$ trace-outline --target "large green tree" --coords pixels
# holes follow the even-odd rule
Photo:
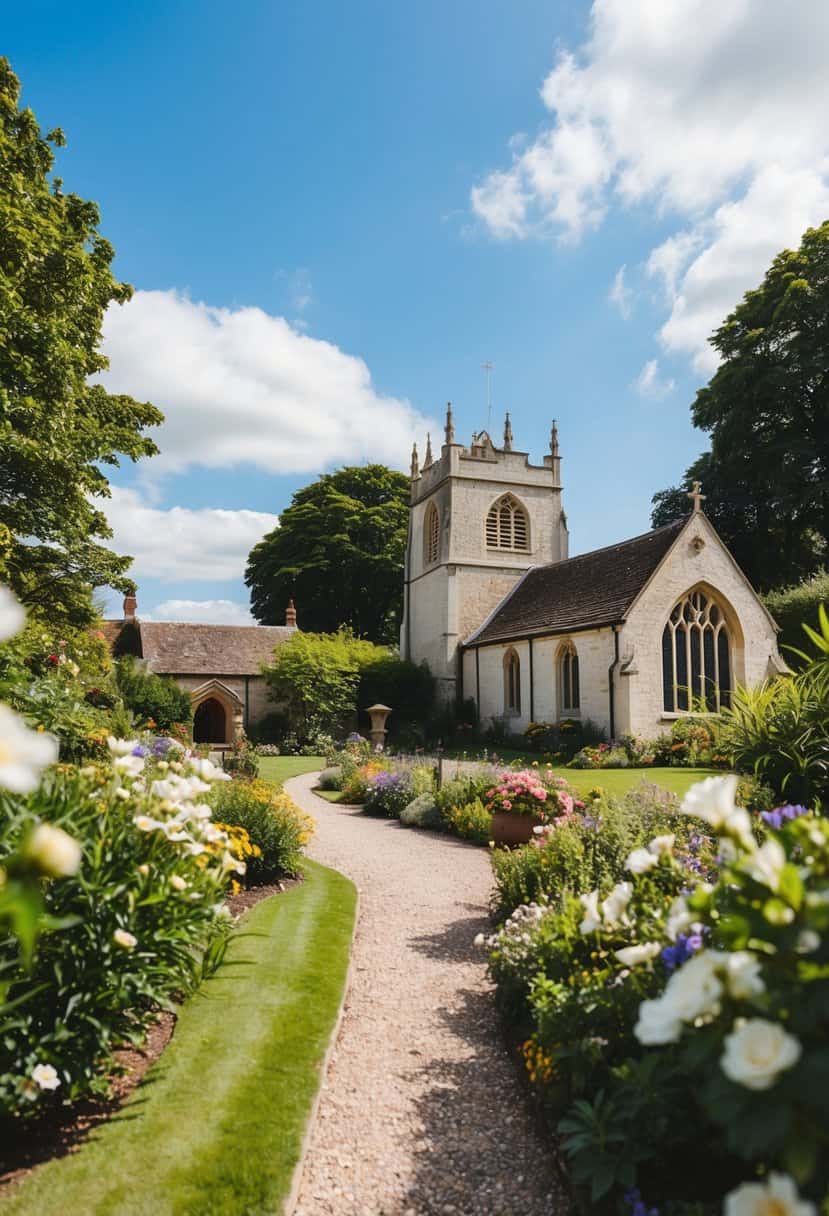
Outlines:
[[[653,524],[658,526],[688,511],[686,492],[694,479],[699,479],[707,496],[706,510],[750,578],[762,589],[783,586],[815,573],[829,555],[829,224],[806,231],[799,249],[777,255],[760,286],[748,293],[710,340],[722,360],[710,383],[699,391],[691,410],[694,425],[711,435],[711,448],[687,470],[684,485],[664,490],[654,496]]]
[[[135,460],[158,450],[143,430],[163,421],[155,407],[113,394],[89,380],[108,366],[100,348],[103,315],[110,303],[128,301],[133,289],[115,279],[111,270],[114,249],[98,232],[98,206],[64,190],[60,179],[52,176],[54,149],[65,142],[60,130],[43,135],[31,110],[19,107],[20,83],[6,60],[0,58],[0,493],[1,577],[12,585],[22,600],[52,620],[81,624],[93,617],[92,589],[106,584],[126,592],[134,587],[126,575],[131,558],[117,556],[100,542],[112,535],[105,516],[94,500],[109,496],[105,467],[118,465],[120,454]]]
[[[357,635],[377,643],[397,642],[402,607],[403,571],[407,531],[409,484],[407,477],[378,464],[361,467],[347,467],[323,476],[294,494],[291,504],[281,515],[279,525],[251,550],[245,580],[250,589],[253,615],[263,624],[282,624],[288,599],[295,599],[302,629],[327,634],[347,625]]]

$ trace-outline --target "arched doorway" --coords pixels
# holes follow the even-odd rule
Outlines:
[[[198,705],[195,711],[193,722],[193,739],[195,743],[204,743],[223,744],[228,741],[225,707],[214,697],[209,697]]]

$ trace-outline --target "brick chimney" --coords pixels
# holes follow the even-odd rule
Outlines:
[[[293,599],[290,599],[285,614],[285,627],[297,629],[297,614]]]
[[[124,622],[134,622],[137,614],[137,599],[135,594],[127,594],[124,599],[123,606]]]

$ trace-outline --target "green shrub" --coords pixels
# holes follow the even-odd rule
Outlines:
[[[250,779],[257,777],[259,772],[259,757],[257,751],[246,738],[242,737],[241,739],[237,739],[232,748],[224,752],[222,758],[222,766],[225,771],[239,777]]]
[[[392,739],[398,740],[398,734],[415,724],[427,723],[430,719],[435,695],[435,679],[425,664],[416,664],[389,654],[385,654],[360,668],[357,692],[357,704],[363,712],[366,707],[379,703],[389,706],[394,710],[388,724]]]
[[[177,723],[191,721],[191,704],[189,694],[180,688],[173,678],[156,675],[146,670],[134,658],[123,656],[115,661],[115,679],[118,691],[126,706],[133,714],[140,725],[168,732]]]
[[[454,806],[473,801],[478,798],[483,799],[492,785],[494,778],[494,771],[476,773],[464,773],[445,781],[435,795],[436,804],[441,812],[445,813]]]
[[[435,830],[446,830],[446,825],[432,793],[422,793],[413,799],[400,813],[400,821],[404,826]]]
[[[763,597],[766,605],[780,627],[779,643],[784,659],[794,669],[800,668],[804,661],[795,651],[804,651],[806,640],[804,625],[814,625],[821,604],[829,610],[829,571],[820,571],[811,578],[797,585],[768,593]]]
[[[281,877],[298,874],[303,848],[313,833],[313,822],[304,814],[281,788],[259,780],[249,781],[237,779],[215,787],[212,797],[215,818],[224,824],[244,828],[251,842],[261,851],[261,856],[249,858],[244,879],[247,886],[256,886],[272,882]]]
[[[330,791],[336,791],[342,789],[343,779],[342,766],[336,765],[325,768],[321,772],[318,779],[318,787],[323,790]]]
[[[492,837],[492,817],[479,797],[457,806],[452,806],[442,812],[444,823],[449,832],[463,839],[486,845]]]
[[[365,667],[388,656],[388,650],[356,637],[349,629],[341,628],[337,633],[323,634],[297,632],[284,644],[279,647],[270,666],[265,669],[265,676],[274,700],[284,707],[289,729],[302,742],[321,731],[336,735],[341,734],[356,714],[360,671]]]

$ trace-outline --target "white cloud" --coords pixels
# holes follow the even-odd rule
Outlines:
[[[278,524],[278,515],[256,511],[177,507],[161,509],[148,505],[136,490],[112,486],[112,499],[100,502],[114,531],[111,547],[117,552],[135,557],[129,573],[138,583],[146,576],[168,582],[191,580],[206,581],[222,581],[242,578],[250,548]]]
[[[151,477],[197,465],[216,468],[251,464],[275,473],[306,473],[339,463],[375,460],[406,468],[413,438],[437,429],[436,423],[418,413],[407,401],[381,395],[374,389],[367,364],[330,343],[304,335],[287,321],[256,308],[214,308],[172,291],[138,291],[128,304],[108,308],[104,324],[104,349],[111,367],[101,378],[110,390],[154,402],[167,418],[154,435],[162,454],[147,464],[145,475]]]
[[[646,206],[662,221],[672,216],[677,231],[650,254],[645,269],[663,280],[671,315],[660,334],[665,351],[690,355],[701,371],[712,366],[704,341],[737,302],[746,288],[758,282],[775,251],[796,243],[805,228],[826,218],[829,207],[829,130],[824,119],[829,107],[829,5],[801,0],[780,4],[751,0],[593,0],[589,38],[577,53],[562,52],[540,92],[554,119],[530,144],[514,147],[510,166],[490,174],[471,191],[472,207],[493,235],[503,239],[553,234],[571,242],[596,225],[612,206]]]
[[[225,599],[207,600],[170,599],[159,604],[152,614],[152,619],[159,621],[178,621],[190,623],[203,623],[225,625],[251,625],[256,624],[247,607],[237,602]],[[142,613],[142,619],[150,619]]]
[[[608,294],[608,300],[617,307],[620,314],[624,319],[629,319],[632,312],[632,306],[633,290],[626,285],[625,278],[626,266],[622,265],[617,271]]]
[[[642,398],[654,400],[660,400],[669,395],[675,389],[675,383],[673,379],[661,378],[659,372],[659,365],[657,359],[651,359],[645,363],[635,383],[636,390]]]

